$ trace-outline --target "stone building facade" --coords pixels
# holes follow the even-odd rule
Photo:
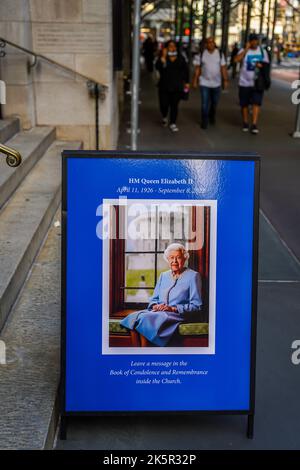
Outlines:
[[[34,57],[8,45],[4,48],[6,55],[1,60],[0,78],[6,83],[6,105],[2,107],[3,117],[17,116],[21,119],[22,127],[27,130],[36,125],[56,125],[58,139],[75,140],[82,140],[85,148],[95,148],[95,100],[89,95],[86,81],[73,71],[81,73],[107,86],[104,100],[99,100],[99,131],[100,149],[115,149],[118,136],[120,84],[120,73],[113,70],[113,16],[111,0],[0,0],[0,37],[47,57],[60,64],[67,66],[71,71],[66,71],[41,59],[34,61]]]

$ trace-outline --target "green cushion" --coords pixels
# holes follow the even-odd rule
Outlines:
[[[187,335],[198,335],[196,336],[203,335],[207,335],[208,333],[208,323],[183,323],[179,325],[179,334],[184,336]]]
[[[120,319],[112,320],[113,319],[109,320],[109,333],[112,334],[118,334],[125,335],[129,334],[129,331],[124,327],[120,324]]]
[[[208,323],[183,323],[179,325],[179,334],[184,336],[189,335],[197,335],[195,336],[204,335],[208,335]],[[120,324],[120,319],[110,319],[109,322],[109,334],[127,335],[130,334],[128,330]]]

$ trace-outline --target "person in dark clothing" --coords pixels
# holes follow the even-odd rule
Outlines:
[[[234,57],[238,54],[239,50],[238,45],[239,44],[235,43],[232,49],[230,57],[230,63],[229,68],[233,69],[232,70],[232,79],[235,79],[237,70],[237,64],[234,59],[236,58]]]
[[[284,47],[283,49],[283,45],[282,43],[278,41],[277,44],[276,54],[277,60],[277,65],[280,65],[282,60],[281,58],[281,54],[282,54]]]
[[[178,132],[178,128],[176,124],[179,102],[183,95],[183,93],[188,91],[189,87],[189,75],[188,66],[185,60],[178,52],[176,43],[171,39],[163,50],[161,56],[156,63],[156,67],[160,75],[160,79],[158,84],[160,109],[162,116],[162,123],[166,128],[168,125],[168,114],[169,116],[169,127],[172,132]]]
[[[151,36],[150,36],[144,41],[143,46],[143,53],[145,60],[146,67],[148,71],[148,72],[152,73],[153,71],[153,65],[156,46],[156,45]]]

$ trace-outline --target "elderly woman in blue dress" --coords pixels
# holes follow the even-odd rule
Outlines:
[[[153,295],[150,299],[147,309],[130,314],[121,321],[121,325],[131,330],[132,344],[135,346],[166,346],[169,342],[177,329],[178,325],[184,321],[191,321],[195,314],[201,310],[202,303],[201,294],[201,277],[199,273],[185,266],[187,260],[189,255],[184,246],[178,243],[172,243],[166,249],[164,253],[164,258],[169,263],[170,270],[161,273],[156,285]]]

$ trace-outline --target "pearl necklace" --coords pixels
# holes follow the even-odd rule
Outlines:
[[[174,280],[176,280],[180,279],[186,270],[186,268],[184,268],[184,270],[179,274],[173,274],[172,270],[171,273],[171,275]]]

